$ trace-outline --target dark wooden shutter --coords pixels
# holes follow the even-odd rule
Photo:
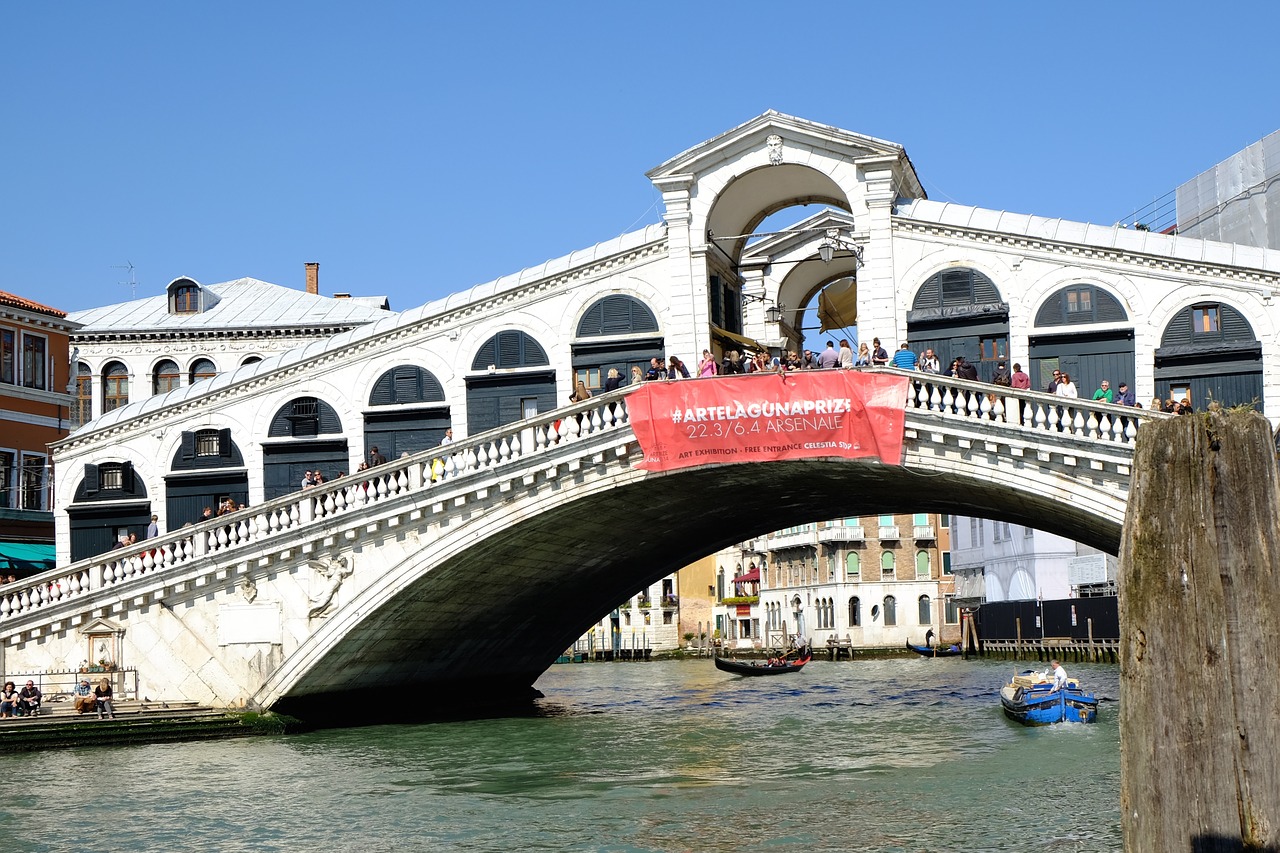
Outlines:
[[[94,464],[86,464],[84,467],[84,487],[86,494],[96,494],[99,490],[99,473],[98,466]]]
[[[186,431],[181,434],[180,455],[183,460],[189,460],[194,459],[196,448],[196,432]]]
[[[219,456],[225,458],[231,457],[233,452],[233,446],[230,429],[222,429],[218,431],[218,442]]]

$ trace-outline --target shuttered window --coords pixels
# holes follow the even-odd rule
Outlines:
[[[374,384],[369,400],[369,405],[379,405],[445,402],[445,394],[441,383],[432,373],[414,365],[400,365],[383,373]]]
[[[500,369],[549,365],[549,361],[544,350],[539,343],[523,331],[509,330],[494,335],[479,348],[472,364],[472,370],[480,371],[492,366]]]
[[[1035,324],[1042,327],[1068,325],[1123,322],[1128,320],[1127,313],[1121,303],[1113,294],[1089,284],[1074,284],[1056,291],[1042,303],[1036,315]]]
[[[989,277],[973,269],[960,267],[940,271],[925,281],[918,292],[913,303],[913,311],[933,308],[978,305],[1001,302],[1001,298],[998,289]]]
[[[281,407],[273,418],[268,431],[268,437],[293,437],[297,438],[342,432],[341,422],[335,410],[325,402],[313,397],[302,397],[293,400]]]
[[[1226,343],[1254,343],[1256,338],[1251,326],[1241,312],[1231,306],[1215,303],[1190,306],[1180,311],[1166,327],[1161,343],[1162,347]]]
[[[658,324],[655,316],[649,308],[638,300],[630,296],[614,294],[595,301],[584,313],[579,323],[577,333],[579,338],[654,332],[658,331]]]

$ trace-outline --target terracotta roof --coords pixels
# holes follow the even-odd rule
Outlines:
[[[4,291],[0,289],[0,304],[52,315],[61,318],[66,318],[66,312],[36,302]]]

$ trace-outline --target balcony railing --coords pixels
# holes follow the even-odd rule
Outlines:
[[[883,525],[878,527],[878,538],[883,541],[888,540],[892,541],[900,539],[899,527],[896,525]]]
[[[860,526],[836,526],[823,528],[818,531],[818,540],[825,543],[838,542],[865,542],[865,529]]]
[[[770,536],[768,542],[770,548],[774,550],[799,547],[816,547],[818,539],[815,531]]]
[[[913,538],[918,541],[923,540],[932,540],[937,539],[933,525],[913,525]]]

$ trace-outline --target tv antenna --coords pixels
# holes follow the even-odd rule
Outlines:
[[[128,269],[130,278],[128,282],[118,282],[121,284],[128,284],[131,288],[131,299],[136,299],[136,283],[135,266],[127,260],[125,265],[113,265],[112,268],[123,269]]]

